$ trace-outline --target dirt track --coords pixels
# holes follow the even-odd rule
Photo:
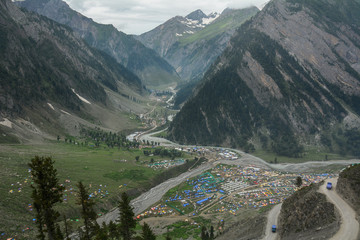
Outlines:
[[[358,239],[359,233],[359,223],[356,219],[356,214],[354,210],[339,196],[335,190],[337,181],[337,178],[333,178],[325,181],[325,183],[320,187],[319,192],[327,196],[328,201],[334,204],[339,211],[341,218],[341,225],[339,230],[330,240],[354,240]],[[274,240],[278,239],[278,235],[271,232],[271,225],[275,224],[276,225],[281,208],[281,204],[274,207],[268,214],[268,219],[265,236],[262,240]],[[334,188],[331,190],[326,189],[326,182],[331,182]]]
[[[278,239],[278,234],[272,232],[272,225],[278,225],[278,216],[279,216],[282,204],[277,204],[279,205],[274,206],[268,214],[268,218],[265,233],[265,238],[264,236],[263,240],[274,240]]]
[[[330,239],[332,240],[354,240],[358,239],[359,233],[359,223],[356,219],[356,214],[354,210],[341,198],[335,190],[336,188],[337,178],[332,178],[334,179],[329,179],[320,187],[319,192],[326,195],[329,202],[333,203],[339,211],[341,218],[341,223],[339,231]],[[331,182],[334,188],[331,190],[326,189],[326,182]]]

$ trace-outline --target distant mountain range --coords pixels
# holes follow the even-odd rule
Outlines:
[[[47,17],[55,21],[68,26],[72,29],[77,36],[82,38],[91,46],[107,53],[130,70],[134,72],[143,82],[147,87],[156,87],[160,85],[176,83],[181,81],[178,75],[172,66],[163,59],[154,51],[146,47],[132,36],[126,34],[117,30],[114,26],[110,25],[99,24],[75,11],[70,8],[67,3],[61,0],[28,0],[24,1],[16,1],[17,5]]]
[[[244,9],[239,10],[229,9],[224,10],[221,14],[215,13],[207,15],[200,10],[196,10],[185,17],[177,16],[152,30],[136,37],[148,47],[154,49],[158,54],[164,58],[175,68],[177,72],[184,80],[189,81],[194,79],[199,80],[208,68],[223,51],[225,48],[236,28],[249,19],[259,11],[256,7]]]
[[[187,144],[207,144],[240,147],[250,152],[257,148],[268,149],[282,155],[293,156],[301,156],[304,144],[319,144],[343,153],[354,153],[359,144],[356,135],[359,134],[360,120],[360,0],[333,1],[329,0],[306,1],[296,0],[273,0],[260,12],[237,30],[224,52],[206,74],[193,95],[175,118],[169,130],[170,139]]]

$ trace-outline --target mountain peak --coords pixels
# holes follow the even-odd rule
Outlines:
[[[186,16],[187,19],[195,20],[200,21],[204,18],[207,18],[207,15],[203,13],[200,9],[199,9],[195,11]]]

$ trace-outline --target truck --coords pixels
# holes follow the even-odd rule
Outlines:
[[[276,225],[272,225],[272,232],[275,233],[276,231]]]
[[[333,189],[332,188],[332,183],[330,182],[328,182],[326,188],[329,190]]]

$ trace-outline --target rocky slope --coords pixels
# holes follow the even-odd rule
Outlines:
[[[100,117],[96,117],[94,109],[104,114],[107,110],[112,108],[112,100],[109,96],[130,94],[140,97],[144,89],[139,78],[106,54],[90,47],[81,39],[75,36],[71,29],[42,16],[32,13],[22,11],[9,0],[0,0],[0,111],[1,117],[6,117],[12,120],[17,118],[28,119],[19,121],[20,126],[28,125],[34,134],[40,132],[39,128],[50,128],[54,131],[63,132],[67,123],[73,127],[82,121],[100,122]],[[5,124],[8,130],[14,129],[13,124]],[[79,120],[70,122],[69,116]],[[110,120],[112,113],[108,112]]]
[[[358,215],[360,215],[360,165],[355,165],[346,169],[340,173],[339,178],[337,184],[336,191],[348,202],[349,202],[352,207],[356,210]]]
[[[15,2],[20,6],[40,14],[72,28],[77,36],[82,38],[91,46],[105,52],[116,59],[120,63],[132,71],[142,80],[145,85],[152,87],[164,84],[169,84],[180,81],[178,76],[173,67],[152,50],[146,47],[140,42],[133,37],[117,30],[114,26],[110,25],[99,24],[75,11],[70,8],[67,3],[61,0],[27,0]]]
[[[254,15],[259,11],[255,6],[250,8],[237,10],[231,9],[226,9],[220,14],[215,14],[205,15],[200,9],[184,17],[178,16],[171,19],[153,30],[138,36],[138,39],[147,46],[155,50],[171,64],[182,78],[186,80],[200,79],[208,68],[223,51],[225,48],[236,28]]]
[[[242,147],[251,151],[254,146],[272,150],[281,155],[294,156],[301,156],[302,148],[300,141],[308,143],[317,140],[315,136],[332,130],[331,126],[338,124],[348,125],[348,115],[358,120],[360,112],[360,71],[359,67],[360,45],[360,3],[355,0],[337,1],[323,0],[317,1],[273,0],[258,14],[250,21],[240,27],[231,40],[228,47],[207,73],[191,99],[187,102],[175,119],[169,130],[171,139],[182,143],[228,145]],[[358,124],[351,126],[357,128]]]
[[[308,187],[303,188],[284,201],[279,217],[279,222],[278,231],[281,239],[320,239],[329,238],[337,232],[339,228],[340,217],[337,213],[334,205],[326,200],[326,196],[317,192],[318,187],[316,184]]]

